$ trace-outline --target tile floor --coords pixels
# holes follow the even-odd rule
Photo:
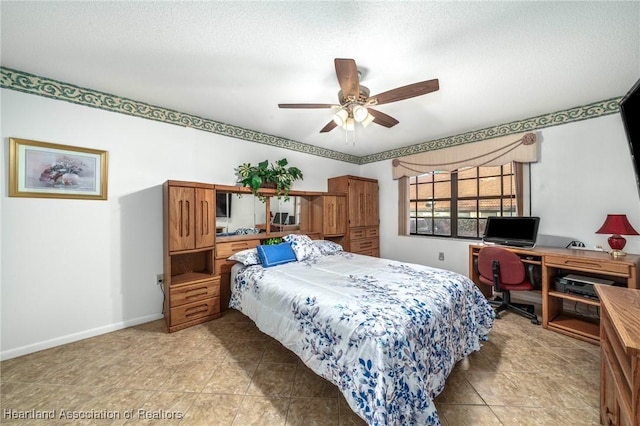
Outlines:
[[[366,425],[349,408],[335,386],[318,377],[275,340],[261,333],[249,319],[236,311],[229,311],[220,319],[171,334],[166,333],[161,320],[5,361],[0,364],[1,392],[1,423],[48,425],[53,424],[270,425]],[[443,425],[599,425],[599,347],[545,330],[514,314],[507,313],[496,325],[484,347],[457,365],[448,380],[445,391],[435,400]],[[37,413],[54,417],[55,421],[10,419],[22,413]],[[89,415],[97,418],[80,418]]]

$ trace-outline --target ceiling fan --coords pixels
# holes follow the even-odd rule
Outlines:
[[[320,108],[332,108],[334,118],[321,129],[320,133],[328,132],[336,127],[341,126],[348,130],[352,129],[356,121],[366,126],[372,122],[388,128],[395,126],[399,121],[388,115],[370,107],[398,101],[427,94],[439,90],[439,80],[435,79],[415,83],[397,88],[371,96],[368,88],[359,84],[359,73],[354,59],[352,59],[334,58],[336,74],[341,89],[338,93],[339,105],[333,104],[306,103],[300,104],[278,104],[279,108],[311,109]]]

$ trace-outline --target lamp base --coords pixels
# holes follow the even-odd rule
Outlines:
[[[622,251],[623,250],[612,249],[609,253],[612,257],[616,258],[618,257],[622,257],[626,256],[626,252]]]
[[[614,257],[622,257],[627,254],[622,250],[626,244],[626,239],[618,234],[612,234],[608,239],[609,246],[611,247],[610,255]]]

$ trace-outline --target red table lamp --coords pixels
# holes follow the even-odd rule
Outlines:
[[[615,257],[624,256],[627,254],[622,250],[626,243],[626,239],[621,235],[640,235],[632,226],[629,222],[625,214],[608,214],[604,223],[596,233],[601,234],[613,234],[608,238],[608,242],[611,248],[610,254]]]

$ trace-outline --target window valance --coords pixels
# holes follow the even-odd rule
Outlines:
[[[485,140],[411,155],[394,159],[392,162],[394,179],[398,179],[404,176],[415,176],[435,171],[452,171],[464,167],[498,166],[511,162],[531,163],[537,161],[538,151],[536,133],[530,133],[514,134]]]

